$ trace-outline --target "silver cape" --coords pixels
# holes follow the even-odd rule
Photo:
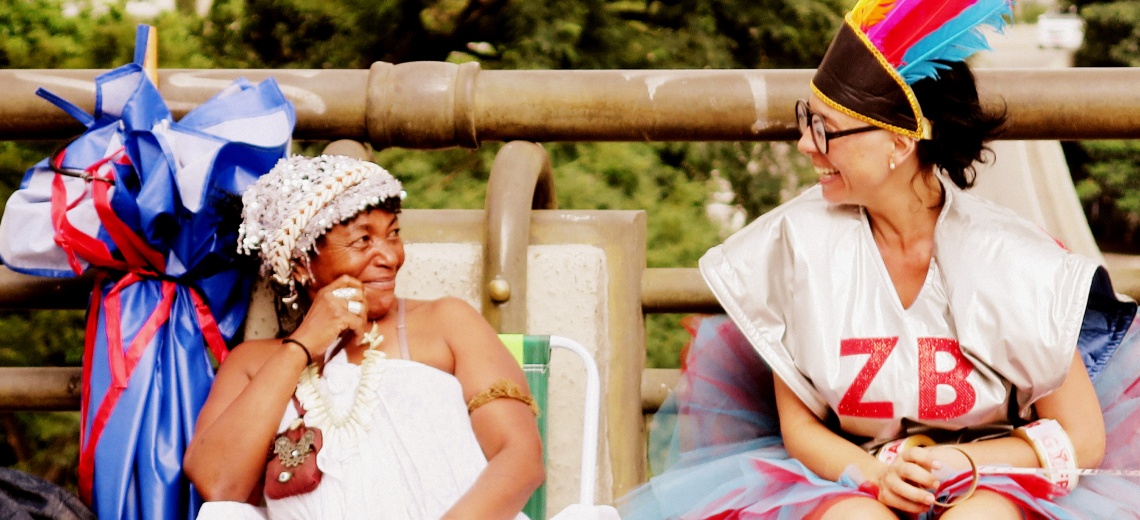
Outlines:
[[[1006,209],[964,192],[944,180],[945,203],[935,227],[932,265],[917,301],[904,310],[883,264],[863,211],[859,207],[828,204],[818,186],[765,214],[702,257],[699,266],[704,279],[732,319],[771,368],[819,418],[835,411],[844,432],[876,439],[894,438],[910,423],[946,430],[1009,422],[1010,399],[1023,419],[1032,417],[1031,403],[1060,386],[1072,361],[1096,264],[1090,259],[1068,252],[1041,229]]]

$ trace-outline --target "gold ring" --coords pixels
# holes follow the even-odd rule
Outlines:
[[[940,502],[936,500],[934,502],[935,505],[945,508],[950,508],[960,504],[971,498],[977,488],[980,476],[978,467],[972,457],[964,450],[954,445],[945,445],[945,447],[955,449],[964,455],[969,463],[972,474],[972,483],[965,493],[957,497],[956,499],[949,502]]]

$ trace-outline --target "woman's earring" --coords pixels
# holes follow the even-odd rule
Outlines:
[[[281,298],[282,303],[287,305],[294,310],[297,310],[299,307],[297,301],[299,294],[296,287],[295,283],[291,281],[289,285],[289,293]]]
[[[892,171],[893,170],[896,168],[896,164],[892,161],[889,163],[889,167]]]

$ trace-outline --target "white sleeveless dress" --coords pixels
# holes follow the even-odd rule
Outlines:
[[[379,351],[369,351],[362,365],[350,363],[342,349],[328,360],[319,379],[308,382],[303,374],[296,394],[306,411],[305,424],[322,429],[323,447],[316,458],[324,479],[314,492],[276,500],[268,499],[266,508],[259,512],[274,520],[299,519],[438,519],[468,490],[487,463],[471,426],[460,383],[453,375],[409,359],[404,329],[403,300],[399,301],[398,337],[402,359],[386,359]],[[232,515],[238,503],[207,503],[202,510]],[[291,402],[281,420],[278,432],[283,431],[298,415]],[[527,519],[521,512],[515,519]]]

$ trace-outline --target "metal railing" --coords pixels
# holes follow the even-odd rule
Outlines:
[[[159,70],[159,88],[177,118],[202,103],[239,76],[255,81],[273,76],[294,104],[298,118],[295,134],[298,138],[334,140],[344,138],[370,142],[375,148],[400,147],[429,149],[453,146],[474,147],[485,141],[689,141],[786,140],[795,139],[793,101],[807,96],[812,70],[606,70],[552,71],[483,70],[475,63],[412,62],[395,65],[379,61],[368,70]],[[980,96],[986,106],[1006,106],[1011,116],[1005,139],[1071,140],[1140,137],[1140,68],[1071,68],[1067,69],[983,69],[976,71]],[[0,83],[6,94],[0,98],[0,140],[63,138],[79,133],[83,127],[33,93],[42,86],[90,111],[94,103],[93,79],[101,70],[0,70]]]
[[[256,81],[273,76],[295,106],[298,118],[295,136],[310,139],[358,139],[378,147],[436,148],[454,146],[476,147],[485,141],[664,141],[789,140],[795,138],[793,102],[807,95],[812,70],[636,70],[524,71],[483,70],[474,63],[417,62],[400,64],[376,63],[368,70],[160,70],[159,87],[176,118],[208,99],[238,76]],[[1098,69],[985,69],[976,71],[983,104],[1006,107],[1010,116],[1005,139],[1063,139],[1140,138],[1140,68],[1106,68]],[[90,111],[94,102],[93,79],[101,70],[0,70],[0,82],[7,95],[0,97],[0,140],[66,138],[83,130],[67,116],[32,93],[42,86]],[[0,409],[21,410],[78,409],[77,369],[0,368]],[[645,313],[719,312],[719,306],[695,269],[646,269],[641,282],[641,303]],[[61,280],[18,275],[0,266],[0,309],[85,308],[91,279]],[[525,319],[525,310],[512,310],[509,302],[526,288],[516,279],[520,244],[505,240],[485,250],[485,288],[494,324],[509,325]],[[553,207],[553,188],[549,178],[548,161],[535,144],[518,144],[527,164],[520,169],[503,165],[503,175],[492,175],[492,182],[519,183],[535,188],[526,194],[530,208]],[[655,409],[676,377],[676,372],[649,370],[642,381],[642,407]],[[518,228],[516,202],[488,199],[487,211],[504,217],[491,219],[494,226]],[[1140,273],[1135,269],[1108,267],[1121,292],[1140,297]],[[519,172],[543,171],[536,178],[518,179]],[[504,229],[493,229],[488,236],[502,235]]]

